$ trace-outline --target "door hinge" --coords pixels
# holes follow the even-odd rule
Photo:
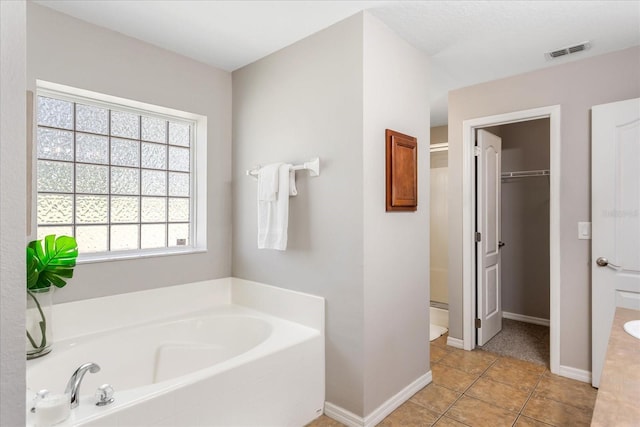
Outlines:
[[[481,234],[480,232],[476,232],[475,235],[475,241],[477,242],[481,242]]]
[[[481,151],[480,152],[480,147],[478,146],[474,146],[474,150],[473,152],[476,157],[480,155]]]
[[[477,318],[475,320],[475,328],[477,329],[481,328],[481,319]]]

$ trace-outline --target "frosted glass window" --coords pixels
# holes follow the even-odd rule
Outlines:
[[[108,221],[108,196],[88,195],[76,195],[76,223],[83,224],[106,224]]]
[[[76,226],[76,238],[78,245],[78,249],[79,253],[83,253],[102,252],[108,250],[108,226],[104,225],[98,226]]]
[[[69,193],[73,192],[73,163],[69,163],[38,160],[37,181],[37,192],[54,192]]]
[[[188,147],[190,144],[190,125],[169,122],[169,144],[176,145]]]
[[[137,115],[129,113],[116,111],[111,111],[111,135],[135,139],[139,139],[140,135],[140,131],[139,127],[140,121],[140,117]]]
[[[166,198],[150,197],[143,197],[141,202],[142,212],[142,216],[141,220],[143,223],[158,222],[166,222],[167,218],[166,213]]]
[[[162,143],[166,143],[167,121],[161,119],[145,117],[143,116],[141,120],[142,126],[142,135],[141,139],[147,141]]]
[[[37,122],[39,126],[44,126],[65,129],[73,129],[73,114],[74,104],[71,102],[40,96],[38,98],[38,103]]]
[[[175,147],[169,147],[169,170],[178,171],[183,171],[187,172],[190,170],[189,149],[185,148]]]
[[[100,134],[106,135],[108,132],[108,110],[104,108],[80,104],[76,104],[76,130],[79,131]]]
[[[37,218],[39,224],[73,224],[73,195],[57,194],[48,194],[40,193],[37,197]]]
[[[37,154],[39,159],[47,159],[69,161],[73,161],[74,155],[73,133],[69,131],[45,128],[38,128],[37,133]]]
[[[107,137],[81,133],[76,133],[76,161],[79,162],[89,163],[108,164],[108,159],[109,155],[108,150],[108,139]]]
[[[107,194],[108,192],[108,167],[104,166],[84,164],[76,164],[76,193]]]
[[[169,222],[189,222],[189,199],[175,198],[169,198],[168,204],[169,218]]]
[[[191,186],[195,184],[192,166],[199,159],[195,158],[194,125],[198,122],[190,122],[191,114],[164,115],[165,108],[149,106],[148,110],[140,109],[140,103],[124,100],[121,104],[113,102],[114,97],[90,96],[77,97],[75,88],[63,93],[39,87],[36,99],[37,112],[36,147],[37,231],[38,239],[50,234],[75,236],[81,254],[99,254],[100,259],[111,251],[140,251],[163,254],[162,248],[192,246],[196,235],[193,211],[196,203],[191,197]]]
[[[139,222],[139,197],[113,196],[111,198],[111,221],[114,223],[128,223]]]
[[[139,169],[129,168],[111,167],[111,193],[116,194],[127,194],[132,195],[139,194],[139,175],[140,171]]]
[[[113,225],[111,228],[111,250],[129,250],[138,248],[138,225]]]
[[[140,142],[138,141],[111,138],[111,165],[122,166],[139,167]]]
[[[167,165],[166,161],[167,151],[167,146],[158,144],[146,143],[142,143],[142,168],[161,169],[166,169]]]
[[[157,248],[166,246],[166,226],[163,224],[141,224],[141,245],[142,249],[151,248]]]

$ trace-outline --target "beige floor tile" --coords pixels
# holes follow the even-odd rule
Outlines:
[[[410,401],[407,401],[393,412],[381,422],[378,426],[385,427],[415,427],[432,426],[438,418],[439,415],[417,404]]]
[[[440,346],[447,346],[447,342],[448,334],[445,334],[431,342],[431,344],[437,345]]]
[[[321,415],[321,416],[310,423],[305,427],[343,427],[345,426],[341,423],[330,418],[325,415]]]
[[[460,393],[432,383],[425,387],[413,396],[410,400],[427,408],[439,414],[443,414],[461,395]]]
[[[476,375],[469,374],[463,371],[438,363],[432,364],[433,383],[440,386],[462,393],[479,377]]]
[[[556,400],[574,406],[591,410],[592,411],[594,407],[597,394],[597,390],[589,384],[547,373],[542,378],[535,390],[536,395],[551,400]]]
[[[464,394],[510,411],[519,412],[524,406],[529,396],[530,392],[505,384],[493,381],[483,377],[474,383]]]
[[[537,373],[541,373],[548,372],[547,368],[542,365],[522,360],[509,357],[500,356],[498,363],[504,366],[508,366],[516,368],[523,369]]]
[[[522,415],[520,415],[518,419],[514,425],[514,427],[549,427],[550,425]]]
[[[444,346],[431,344],[430,349],[430,359],[431,363],[437,362],[449,353],[449,350],[445,347]]]
[[[439,420],[438,420],[434,426],[437,427],[467,427],[466,425],[459,422],[451,418],[442,416]]]
[[[520,388],[521,390],[530,391],[536,386],[542,375],[542,372],[538,373],[516,367],[508,363],[504,359],[500,358],[483,374],[483,377],[490,379],[494,381]]]
[[[440,363],[447,365],[474,375],[478,375],[482,373],[497,360],[497,355],[483,351],[473,350],[475,351],[467,351],[451,352],[441,359]]]
[[[589,426],[591,419],[591,410],[579,408],[556,401],[539,397],[534,395],[527,403],[522,413],[522,415],[556,426]]]
[[[463,396],[444,414],[447,416],[470,426],[479,427],[499,427],[503,426],[508,427],[512,426],[518,414],[481,401],[467,396]]]

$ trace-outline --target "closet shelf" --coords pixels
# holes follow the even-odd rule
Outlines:
[[[550,176],[550,171],[547,169],[543,170],[536,170],[520,171],[504,172],[500,175],[502,179],[511,178],[522,178],[529,177],[546,176]]]

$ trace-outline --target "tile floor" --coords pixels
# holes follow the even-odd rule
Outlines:
[[[532,427],[555,426],[589,426],[597,391],[588,384],[551,374],[544,366],[480,350],[469,352],[446,346],[446,335],[431,342],[431,363],[433,382],[418,392],[381,422],[380,427],[445,426],[497,427],[502,426]],[[307,427],[339,427],[343,425],[323,415]]]

